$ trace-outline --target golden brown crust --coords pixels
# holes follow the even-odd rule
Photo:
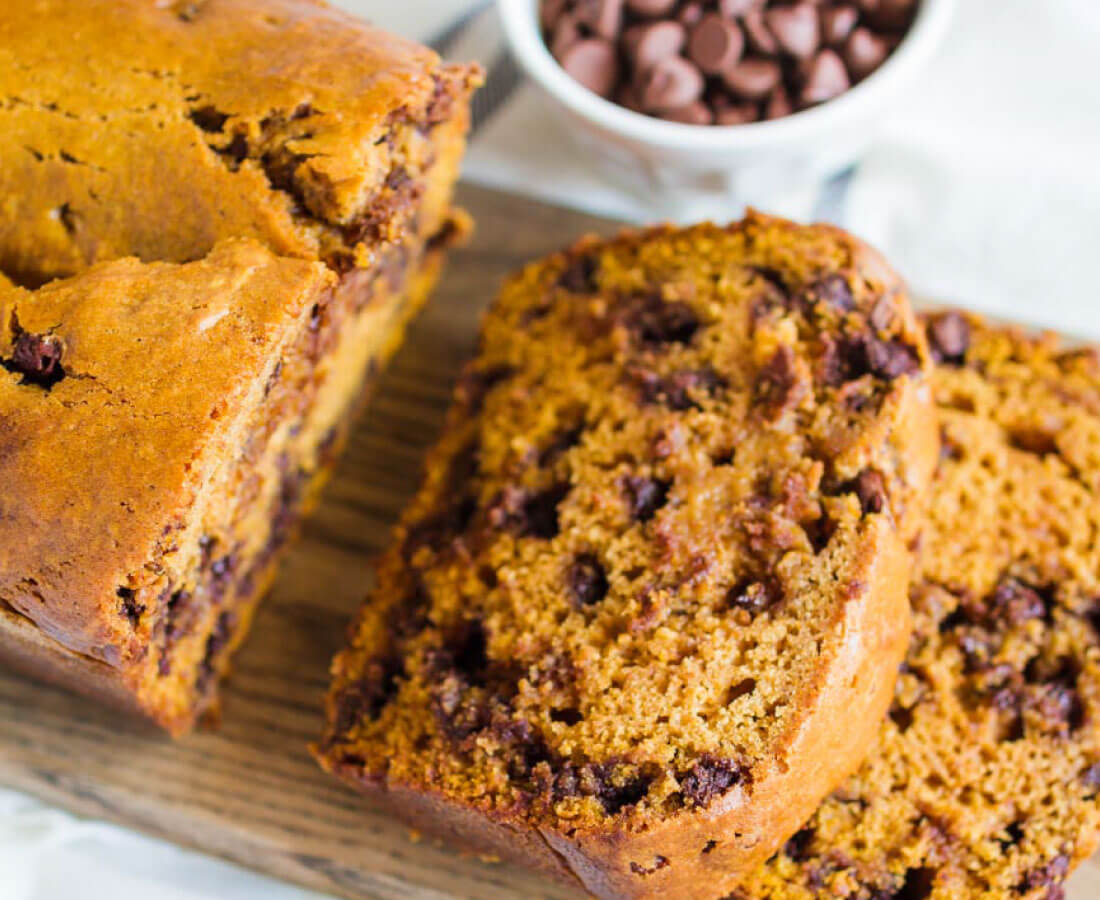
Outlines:
[[[195,491],[231,446],[257,379],[262,379],[297,325],[324,291],[330,291],[336,279],[319,264],[276,258],[253,242],[227,242],[203,261],[182,267],[125,260],[102,264],[72,280],[56,282],[34,293],[15,288],[0,293],[0,359],[12,361],[19,335],[48,335],[60,344],[65,377],[48,389],[29,383],[19,371],[0,371],[0,478],[6,486],[0,518],[0,598],[71,649],[117,666],[134,660],[142,652],[142,639],[119,612],[119,589],[138,586],[119,580],[119,573],[141,573],[147,562],[166,553],[165,527],[176,527],[178,513],[189,508]]]
[[[857,766],[887,704],[908,634],[906,537],[915,531],[936,445],[927,380],[929,353],[895,276],[868,262],[864,245],[833,229],[803,227],[755,214],[730,228],[657,229],[602,242],[593,239],[529,267],[509,282],[484,322],[478,357],[463,376],[443,437],[428,459],[425,484],[406,512],[346,651],[336,659],[321,764],[363,787],[394,812],[481,849],[557,872],[602,897],[715,896],[776,849],[828,791]]]
[[[132,260],[113,262],[34,294],[11,286],[0,301],[0,313],[16,310],[20,330],[48,320],[62,343],[65,377],[45,391],[16,372],[0,371],[0,417],[19,426],[4,432],[9,453],[0,453],[0,473],[36,487],[5,493],[0,510],[0,660],[30,674],[151,719],[177,735],[217,700],[211,683],[198,692],[179,688],[165,676],[182,677],[184,689],[204,664],[222,675],[276,569],[296,522],[309,511],[344,442],[365,374],[378,371],[399,343],[405,324],[424,302],[438,275],[445,249],[400,254],[370,279],[361,271],[342,278],[328,309],[357,309],[309,376],[322,385],[307,408],[286,424],[305,437],[301,447],[285,445],[270,452],[292,453],[296,467],[268,501],[261,501],[248,530],[259,534],[259,546],[214,554],[236,569],[234,588],[221,587],[219,603],[235,617],[215,658],[188,658],[166,653],[165,628],[177,645],[187,640],[182,619],[158,607],[143,610],[136,622],[129,619],[119,587],[132,591],[131,607],[161,593],[140,586],[177,570],[174,545],[184,547],[210,487],[188,482],[188,469],[205,470],[210,456],[228,466],[254,439],[235,435],[231,422],[248,411],[233,392],[257,387],[275,397],[293,367],[289,353],[276,374],[265,333],[291,328],[336,281],[320,264],[275,258],[251,242],[224,243],[203,264],[143,266]],[[175,359],[161,355],[164,338],[148,327],[150,320],[181,321],[176,306],[191,297],[196,321],[170,333]],[[113,326],[101,332],[80,317],[83,303],[93,304]],[[51,438],[80,430],[83,453],[74,455],[70,442]],[[251,484],[264,466],[262,453],[246,476]],[[220,516],[208,500],[204,532]],[[164,431],[179,434],[179,445],[165,442]],[[0,343],[0,359],[11,362],[10,350]],[[31,477],[36,470],[57,473],[51,478]],[[114,343],[118,352],[105,352],[100,342]],[[218,310],[230,312],[220,331]],[[44,293],[64,295],[40,304]],[[133,305],[119,309],[120,296]],[[91,357],[95,369],[81,370]]]
[[[187,261],[204,256],[220,238],[251,236],[280,254],[323,260],[340,267],[371,265],[378,241],[400,240],[409,226],[426,239],[443,221],[454,173],[466,130],[469,94],[478,77],[472,67],[445,66],[432,51],[383,32],[325,4],[311,0],[210,0],[158,4],[144,0],[50,0],[34,4],[10,4],[0,19],[0,241],[0,267],[23,283],[35,284],[107,259],[131,255],[147,260]]]

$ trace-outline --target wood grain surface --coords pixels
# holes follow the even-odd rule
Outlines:
[[[225,688],[222,726],[174,743],[74,697],[0,671],[0,781],[83,815],[111,820],[279,877],[344,897],[413,900],[575,898],[579,895],[516,869],[466,858],[429,841],[413,841],[405,828],[364,806],[359,797],[319,771],[305,747],[320,731],[320,707],[330,659],[342,642],[347,621],[370,583],[370,559],[386,542],[389,528],[418,483],[422,454],[436,436],[458,368],[472,350],[479,314],[506,272],[571,240],[584,231],[611,232],[616,224],[483,189],[462,187],[461,200],[479,222],[472,245],[456,252],[434,301],[413,328],[356,432],[321,506],[288,559]],[[1094,859],[1073,877],[1068,900],[1100,898],[1100,861]]]

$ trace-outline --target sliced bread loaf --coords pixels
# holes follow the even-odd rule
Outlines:
[[[896,277],[868,248],[840,231],[753,215],[730,228],[659,229],[580,245],[529,267],[509,282],[484,323],[479,354],[462,379],[444,434],[428,460],[426,480],[403,519],[346,651],[337,658],[320,761],[417,826],[554,872],[603,897],[713,897],[778,848],[862,759],[886,710],[909,634],[906,592],[911,563],[903,537],[914,533],[936,453],[927,346]]]
[[[1066,875],[1100,843],[1100,358],[1093,350],[1068,350],[1052,337],[1037,338],[989,326],[975,317],[950,312],[927,319],[932,346],[940,362],[935,377],[944,444],[912,592],[916,628],[889,716],[880,729],[876,753],[734,897],[760,900],[827,898],[929,900],[965,898],[1058,900]]]

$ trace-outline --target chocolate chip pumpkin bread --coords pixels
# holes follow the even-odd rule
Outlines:
[[[756,900],[818,900],[822,898],[924,900],[1057,899],[1067,874],[1100,844],[1100,455],[1100,359],[1094,349],[1068,349],[1052,336],[1036,337],[989,325],[974,316],[949,312],[926,319],[932,346],[940,362],[934,377],[944,446],[911,595],[916,627],[889,716],[881,727],[876,750],[857,774],[831,796],[782,850],[731,896]]]
[[[133,255],[147,261],[187,261],[203,257],[220,238],[254,237],[278,254],[322,260],[340,272],[375,266],[381,245],[446,235],[451,192],[464,146],[469,94],[479,75],[473,67],[444,65],[432,51],[385,33],[317,0],[40,0],[6,4],[0,24],[0,267],[17,282],[32,286],[107,259]]]
[[[32,292],[6,284],[0,288],[0,485],[0,661],[142,713],[176,734],[184,731],[215,701],[217,685],[300,515],[310,505],[347,429],[347,411],[362,390],[362,369],[372,369],[391,352],[400,330],[393,320],[429,290],[440,259],[435,250],[424,265],[405,272],[397,262],[374,279],[365,308],[356,311],[331,270],[316,262],[277,257],[252,240],[222,242],[202,261],[182,265],[122,260],[101,264]]]
[[[463,376],[442,439],[428,458],[426,479],[378,567],[378,582],[335,666],[326,733],[316,749],[322,764],[419,828],[544,869],[603,897],[716,897],[795,832],[821,799],[861,762],[886,710],[910,631],[905,593],[911,562],[901,535],[914,532],[936,452],[926,345],[895,275],[863,245],[839,231],[753,215],[730,228],[657,229],[604,242],[589,240],[528,268],[508,282],[484,323],[479,354]]]

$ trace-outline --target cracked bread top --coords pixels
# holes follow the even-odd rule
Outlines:
[[[143,264],[131,258],[100,264],[71,279],[56,281],[36,291],[0,285],[0,484],[0,600],[69,649],[121,668],[144,653],[151,618],[128,606],[144,584],[156,579],[174,553],[200,536],[186,534],[192,511],[202,499],[202,486],[246,444],[240,425],[260,399],[285,346],[309,324],[316,302],[331,290],[336,277],[320,263],[278,258],[251,240],[222,242],[205,260],[184,265]]]
[[[896,278],[868,248],[838,230],[753,215],[730,228],[658,229],[602,242],[591,239],[526,269],[507,284],[484,322],[478,356],[463,376],[443,437],[428,459],[425,483],[405,514],[345,653],[337,659],[322,761],[400,808],[399,792],[411,790],[436,798],[440,820],[468,821],[463,810],[537,831],[552,862],[600,896],[697,896],[767,856],[860,761],[886,707],[909,632],[905,594],[910,562],[900,534],[912,534],[935,455],[926,345]]]
[[[875,750],[857,774],[836,791],[776,857],[749,879],[734,897],[755,900],[817,900],[823,898],[925,900],[1014,898],[1056,900],[1071,869],[1095,850],[1100,840],[1100,358],[1094,348],[1071,348],[1053,335],[1037,336],[992,325],[973,315],[951,311],[926,318],[938,366],[934,377],[944,446],[911,592],[916,631]]]
[[[185,261],[203,256],[220,237],[253,236],[280,254],[319,258],[339,267],[370,264],[372,241],[394,239],[414,219],[425,170],[452,152],[438,144],[436,128],[461,144],[475,68],[444,65],[432,51],[381,31],[317,0],[45,0],[8,6],[0,20],[0,234],[0,267],[23,283],[36,284],[104,259],[133,254],[147,260]]]

